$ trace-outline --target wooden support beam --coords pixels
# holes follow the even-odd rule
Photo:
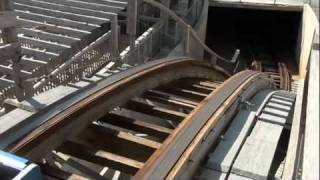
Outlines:
[[[159,117],[170,120],[178,121],[178,122],[184,119],[187,115],[184,113],[171,110],[160,107],[156,107],[148,104],[135,101],[129,101],[124,107],[131,110],[143,113],[154,116]]]
[[[66,171],[61,170],[52,166],[50,166],[46,164],[42,164],[41,166],[40,164],[41,170],[45,176],[55,179],[59,179],[74,180],[89,180],[88,178],[75,174],[66,172]]]
[[[103,124],[102,126],[94,125],[91,126],[92,130],[97,131],[101,131],[99,132],[105,133],[110,135],[115,136],[118,138],[133,142],[141,145],[146,146],[150,148],[156,149],[160,148],[161,144],[161,143],[151,140],[141,137],[132,134],[127,132],[121,131],[121,128],[119,128],[116,126],[111,125],[107,124]]]
[[[190,112],[192,110],[196,107],[196,106],[186,103],[172,99],[168,98],[162,97],[157,96],[148,94],[146,93],[147,94],[143,94],[142,97],[150,100],[162,103],[167,104],[171,106],[176,106],[174,107],[184,109]]]
[[[107,18],[102,18],[94,16],[88,15],[84,15],[85,10],[81,9],[73,9],[70,7],[62,6],[57,5],[53,3],[41,3],[33,1],[15,0],[17,1],[13,3],[14,8],[18,10],[28,11],[35,12],[52,16],[59,18],[66,18],[75,21],[83,22],[87,22],[93,24],[100,25],[105,23],[109,21],[109,19]],[[72,13],[69,11],[72,9]]]
[[[128,2],[127,13],[127,25],[126,30],[130,40],[130,58],[132,62],[125,62],[130,64],[134,64],[137,62],[135,62],[137,57],[135,52],[136,46],[135,44],[137,32],[137,27],[138,9],[138,4],[137,0],[131,0]]]
[[[198,102],[193,100],[187,97],[185,97],[173,94],[158,90],[150,90],[145,93],[145,94],[153,96],[160,97],[164,98],[169,99],[183,103],[188,104],[195,107],[200,103]]]
[[[0,29],[7,28],[11,28],[15,27],[19,25],[16,19],[16,14],[14,12],[10,11],[0,11]]]
[[[14,87],[15,95],[19,101],[22,101],[25,95],[24,89],[25,90],[26,89],[22,84],[21,72],[21,68],[19,63],[21,56],[21,51],[20,47],[17,47],[15,51],[16,53],[16,55],[12,57],[11,56],[12,66],[12,77],[15,83]],[[9,27],[11,28],[6,28],[2,29],[3,38],[3,42],[6,43],[18,43],[18,39],[16,29],[13,27]],[[12,10],[11,4],[10,4],[9,0],[2,0],[0,3],[0,11],[3,10],[8,11]],[[28,93],[30,92],[25,92]]]
[[[148,134],[148,135],[158,137],[162,139],[164,139],[171,134],[173,130],[168,128],[146,122],[141,121],[134,119],[133,119],[119,115],[113,113],[109,113],[106,115],[101,119],[98,120],[113,125],[129,129],[133,130],[137,132]]]
[[[109,167],[129,174],[133,174],[144,165],[143,163],[126,157],[109,152],[105,150],[93,149],[90,145],[90,144],[75,142],[68,141],[58,148],[58,151],[68,154],[81,159],[89,161],[93,163],[98,164],[105,167]]]

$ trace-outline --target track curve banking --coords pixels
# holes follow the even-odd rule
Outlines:
[[[89,94],[85,97],[60,111],[45,113],[33,119],[48,117],[47,121],[35,129],[24,138],[20,140],[9,148],[10,151],[27,157],[37,162],[41,161],[56,148],[70,138],[77,136],[89,126],[93,126],[92,122],[102,118],[108,114],[116,108],[128,109],[132,111],[141,111],[146,114],[157,116],[164,117],[165,121],[176,121],[177,124],[189,115],[204,98],[218,87],[229,75],[219,68],[206,63],[188,58],[180,58],[176,59],[165,59],[149,63],[132,69],[124,73],[120,73],[106,82],[104,87],[94,87],[95,90],[88,90]],[[131,137],[129,133],[124,134],[117,130],[117,135],[122,135],[126,137],[117,137],[138,145],[140,140],[146,141],[148,151],[152,151],[159,148],[162,144],[157,141],[144,138]],[[162,131],[172,131],[179,128],[171,128],[170,130],[161,123],[156,126],[148,127],[155,133],[159,133],[155,129],[160,128]],[[143,166],[141,162],[137,166],[126,168],[125,173],[132,175]],[[170,102],[181,106],[181,109],[169,109]],[[112,114],[112,118],[119,118],[124,121],[124,116]],[[151,100],[155,101],[160,108],[150,105]],[[162,135],[162,140],[171,138],[163,138],[166,135]],[[186,88],[184,84],[189,84]],[[116,163],[115,169],[119,165]],[[149,125],[154,123],[147,122]],[[193,97],[191,99],[185,96]]]
[[[241,72],[231,77],[220,68],[204,62],[188,58],[165,59],[154,61],[118,74],[96,86],[85,90],[80,98],[74,98],[73,102],[64,101],[51,107],[54,111],[43,112],[32,119],[46,118],[46,121],[18,141],[10,145],[7,149],[12,152],[29,158],[34,161],[39,163],[46,177],[51,178],[64,179],[68,177],[101,179],[106,178],[105,168],[112,169],[129,178],[138,179],[174,179],[181,175],[181,171],[188,170],[191,175],[194,171],[193,167],[199,166],[198,159],[193,165],[186,167],[188,160],[200,145],[223,119],[223,114],[232,109],[232,105],[264,88],[270,88],[274,86],[264,73],[249,70]]]

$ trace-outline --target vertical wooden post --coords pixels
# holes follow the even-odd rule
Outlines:
[[[168,14],[162,11],[160,13],[160,17],[164,25],[164,32],[167,33],[168,33],[169,19],[169,18]],[[162,4],[170,9],[171,0],[161,0],[161,2]]]
[[[126,62],[130,64],[132,63],[133,64],[136,62],[135,43],[137,32],[137,25],[138,7],[138,1],[136,0],[130,0],[128,1],[127,16],[127,28],[126,30],[130,40],[130,57],[129,59],[133,62]]]
[[[118,34],[119,30],[118,23],[118,17],[116,13],[115,15],[113,15],[111,22],[111,40],[112,54],[113,58],[118,58],[120,56],[119,53],[119,32]]]
[[[11,58],[12,62],[12,67],[13,71],[11,74],[13,81],[14,79],[15,85],[14,83],[15,94],[18,100],[21,101],[24,99],[24,94],[22,81],[21,76],[21,68],[20,64],[21,56],[21,50],[20,45],[18,45],[16,51],[15,56]],[[10,28],[5,28],[2,30],[3,38],[3,43],[8,43],[15,44],[19,43],[17,33],[15,27],[8,27]],[[0,3],[0,11],[5,11],[12,10],[10,5],[10,1],[8,0],[1,0]],[[31,92],[27,93],[29,94],[30,93],[31,95]]]
[[[190,33],[192,27],[189,25],[188,25],[186,29],[185,37],[185,41],[183,42],[185,42],[184,46],[185,44],[184,48],[184,52],[186,56],[190,56],[190,35],[191,31]]]

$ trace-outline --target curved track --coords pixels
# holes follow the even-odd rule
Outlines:
[[[202,141],[207,138],[212,138],[210,132],[214,131],[215,136],[219,131],[220,123],[227,124],[225,114],[235,107],[241,102],[261,89],[273,86],[271,81],[267,78],[265,74],[257,71],[243,71],[229,78],[228,74],[219,68],[203,62],[188,58],[179,58],[177,59],[165,59],[154,61],[118,74],[94,87],[83,92],[81,98],[66,101],[48,108],[56,110],[54,111],[43,112],[32,119],[46,119],[44,123],[20,140],[11,145],[7,150],[29,158],[36,162],[40,163],[47,178],[67,179],[64,177],[88,178],[99,179],[108,177],[105,171],[112,169],[122,176],[135,179],[174,179],[180,176],[182,171],[186,170],[186,164],[188,173],[193,174],[202,157],[197,157],[192,165],[188,165],[189,160],[201,145],[202,150],[200,154],[205,153],[208,147],[203,148]]]
[[[269,78],[273,80],[277,88],[290,91],[291,89],[291,79],[290,74],[285,64],[280,62],[279,61],[276,65],[272,64],[266,64],[260,61],[254,61],[251,66],[252,69],[258,71],[266,73],[269,77]]]
[[[114,76],[102,85],[86,91],[90,94],[64,108],[59,112],[45,112],[32,119],[47,118],[46,122],[41,125],[8,149],[12,152],[25,156],[37,162],[44,160],[48,161],[45,166],[50,165],[50,169],[45,167],[50,175],[54,164],[49,162],[63,161],[63,157],[72,157],[78,159],[90,161],[100,167],[108,167],[119,170],[125,174],[132,176],[145,166],[146,161],[155,155],[158,150],[173,140],[175,134],[181,130],[181,124],[191,121],[194,112],[201,111],[197,106],[205,104],[206,98],[212,94],[228,76],[228,75],[218,68],[202,62],[187,58],[165,59],[145,64]],[[97,172],[91,172],[79,173],[85,177],[98,176]],[[102,144],[108,144],[107,146],[101,147]],[[128,151],[123,147],[128,146]],[[98,138],[103,136],[105,139]],[[68,172],[73,174],[72,170]]]

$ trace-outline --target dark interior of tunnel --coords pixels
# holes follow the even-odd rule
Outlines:
[[[228,58],[232,57],[235,49],[241,49],[240,57],[244,65],[245,64],[249,64],[254,60],[258,60],[268,62],[268,63],[285,62],[291,71],[297,71],[296,54],[296,49],[298,41],[298,37],[301,18],[301,12],[278,11],[264,10],[259,10],[236,8],[214,7],[210,7],[208,16],[207,37],[206,42],[209,47],[223,56]]]

